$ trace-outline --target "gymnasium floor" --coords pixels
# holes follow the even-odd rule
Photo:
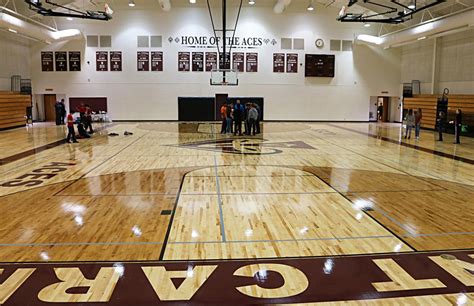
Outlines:
[[[436,142],[434,132],[423,130],[419,141],[401,139],[401,127],[395,124],[339,123],[268,123],[263,124],[262,134],[254,137],[233,137],[219,134],[220,124],[200,123],[114,123],[95,127],[99,132],[77,144],[63,144],[64,129],[48,124],[0,132],[0,305],[49,305],[48,302],[94,305],[147,305],[163,302],[230,304],[270,304],[327,302],[332,305],[366,303],[370,305],[474,305],[474,139],[462,138],[462,145],[453,145],[452,135],[446,135],[444,143]],[[121,136],[109,137],[108,132],[117,132]],[[131,131],[134,135],[124,136],[123,131]]]

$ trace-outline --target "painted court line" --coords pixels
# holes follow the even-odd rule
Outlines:
[[[366,239],[389,238],[398,238],[392,235],[382,235],[378,236],[371,236],[349,237],[331,237],[313,238],[291,239],[264,240],[229,240],[225,242],[223,241],[202,241],[172,242],[168,243],[175,244],[201,244],[224,243],[261,243],[284,242],[293,242],[316,241],[320,241],[343,240],[349,240]]]
[[[214,169],[216,180],[216,185],[218,200],[219,210],[220,226],[222,241],[226,243],[226,237],[224,220],[222,204],[222,199],[220,191],[220,182],[217,168],[218,168],[216,153],[214,155]],[[214,127],[213,125],[212,128],[212,133],[215,134]]]
[[[266,239],[258,240],[238,240],[216,241],[198,241],[168,242],[168,244],[201,244],[224,243],[260,243],[283,242],[317,241],[346,240],[390,238],[397,238],[396,236],[390,235],[375,235],[373,236],[345,237],[332,237],[312,238],[290,239],[264,240]],[[165,242],[80,242],[74,243],[69,243],[0,243],[0,247],[24,247],[47,246],[83,246],[106,245],[161,245]],[[474,235],[474,232],[451,232],[449,233],[436,233],[426,234],[402,235],[402,237],[430,237],[456,235]]]
[[[7,243],[0,243],[0,247],[18,247],[16,246],[24,247],[47,246],[81,246],[88,245],[92,246],[97,245],[160,245],[164,243],[162,242],[78,242],[76,243],[16,243],[9,244]]]

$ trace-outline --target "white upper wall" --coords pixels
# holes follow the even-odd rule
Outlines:
[[[436,73],[434,88],[434,93],[442,93],[444,88],[449,88],[451,93],[462,94],[474,94],[474,29],[443,37],[438,38],[436,52],[436,66],[433,68],[434,44],[434,39],[424,40],[402,48],[402,82],[410,82],[413,80],[420,80],[422,93],[430,93],[432,85],[432,74],[434,68]]]
[[[195,36],[213,36],[209,15],[206,8],[174,8],[168,13],[162,12],[157,6],[157,10],[143,10],[137,9],[115,10],[114,17],[110,22],[75,21],[69,22],[63,19],[62,28],[77,28],[87,35],[112,35],[112,48],[87,48],[83,40],[53,45],[36,45],[32,50],[32,67],[33,89],[36,94],[47,93],[45,89],[52,89],[59,94],[64,94],[68,97],[87,96],[106,96],[111,117],[117,120],[176,120],[178,116],[177,96],[212,96],[216,93],[228,92],[230,96],[246,96],[265,97],[265,119],[270,120],[368,120],[369,106],[369,97],[379,95],[396,96],[400,95],[400,50],[382,50],[366,46],[354,45],[353,52],[329,52],[329,39],[353,40],[354,35],[370,31],[359,24],[344,24],[336,21],[337,10],[318,7],[315,13],[298,12],[275,15],[271,9],[258,7],[242,9],[236,37],[261,37],[277,40],[277,45],[267,44],[255,49],[233,49],[237,51],[259,53],[259,73],[239,73],[239,86],[223,88],[209,85],[210,72],[177,72],[177,55],[179,51],[216,51],[215,48],[200,49],[183,47],[175,43],[168,43],[168,37]],[[273,73],[272,56],[274,52],[299,53],[299,63],[304,63],[304,53],[336,54],[336,76],[332,78],[304,78],[304,64],[299,66],[297,74]],[[45,50],[82,51],[82,72],[41,72],[40,52]],[[160,50],[164,52],[164,72],[136,72],[136,52],[142,50]],[[95,54],[96,50],[111,51],[123,51],[123,72],[95,72]],[[137,48],[137,35],[163,35],[163,48],[149,49]],[[281,37],[305,38],[305,50],[280,50]],[[314,44],[316,38],[325,39],[324,49],[317,49]],[[236,13],[231,12],[229,18],[231,24]],[[221,23],[216,19],[217,28]],[[218,12],[214,18],[220,19]]]
[[[0,31],[0,90],[11,90],[11,75],[20,75],[24,78],[30,78],[30,48],[28,40],[12,33]]]

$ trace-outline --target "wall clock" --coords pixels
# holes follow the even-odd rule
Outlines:
[[[316,39],[315,43],[316,47],[321,48],[324,46],[324,42],[323,39],[319,38],[320,39]]]

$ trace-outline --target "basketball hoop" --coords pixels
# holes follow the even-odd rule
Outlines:
[[[238,84],[238,71],[235,69],[215,69],[211,71],[210,85],[217,86],[237,86]]]

